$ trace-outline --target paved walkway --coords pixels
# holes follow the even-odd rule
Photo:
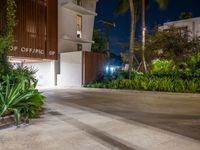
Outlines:
[[[0,150],[200,150],[200,95],[184,94],[164,94],[148,92],[120,91],[77,89],[69,89],[67,90],[51,90],[44,93],[47,95],[47,101],[45,107],[44,114],[38,119],[32,120],[30,125],[21,127],[17,129],[14,127],[2,130],[0,130]]]

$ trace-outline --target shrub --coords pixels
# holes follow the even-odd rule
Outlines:
[[[88,85],[87,87],[96,88],[102,88],[121,89],[132,89],[141,90],[156,91],[175,92],[200,92],[200,82],[198,78],[196,78],[189,80],[184,80],[180,78],[173,78],[165,77],[161,78],[157,77],[139,76],[136,76],[133,80],[129,80],[125,79],[121,80],[113,80],[109,82],[105,83],[97,83]]]
[[[161,60],[157,59],[152,62],[152,68],[153,69],[148,72],[142,73],[143,72],[132,71],[131,76],[131,80],[128,80],[128,72],[126,71],[120,71],[116,72],[111,76],[107,77],[106,79],[100,80],[94,84],[87,85],[89,86],[87,87],[98,88],[103,88],[124,89],[130,89],[143,90],[156,91],[177,92],[200,92],[200,53],[193,53],[195,54],[191,55],[185,63],[184,67],[179,67],[174,65],[173,61],[163,60]]]
[[[0,84],[0,117],[2,117],[8,115],[15,114],[16,123],[18,124],[21,119],[24,118],[28,119],[30,117],[37,117],[43,104],[44,100],[44,96],[35,88],[37,83],[37,81],[34,76],[36,70],[26,67],[17,66],[16,68],[10,67],[9,69],[9,73],[2,76],[1,75]]]
[[[13,83],[12,77],[11,77],[7,75],[5,81],[0,84],[0,115],[1,117],[12,114],[14,113],[17,124],[18,125],[22,115],[27,118],[32,117],[36,117],[43,104],[44,97],[43,97],[41,93],[36,90],[34,85],[26,86],[26,81],[20,80],[21,81],[16,84],[17,83]]]
[[[171,61],[165,60],[156,59],[152,61],[152,66],[151,64],[152,69],[151,72],[156,74],[160,73],[161,74],[167,74],[174,70],[175,70],[175,66],[173,62],[174,61],[169,60]]]

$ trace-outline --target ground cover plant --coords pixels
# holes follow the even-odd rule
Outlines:
[[[190,56],[184,64],[179,66],[175,64],[172,60],[167,60],[157,59],[153,60],[151,64],[151,68],[149,71],[145,72],[132,71],[131,78],[131,80],[128,79],[128,72],[126,71],[119,70],[117,71],[113,74],[106,74],[97,81],[93,83],[87,85],[87,87],[96,88],[101,88],[124,89],[128,89],[143,90],[154,91],[177,92],[184,92],[199,93],[200,91],[200,53],[197,52]]]

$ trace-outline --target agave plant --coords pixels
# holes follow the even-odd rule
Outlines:
[[[22,115],[35,117],[41,107],[42,106],[44,97],[35,89],[35,85],[34,84],[29,87],[26,86],[25,81],[20,81],[18,84],[10,82],[12,81],[11,77],[7,76],[4,82],[0,84],[0,117],[6,116],[6,115],[14,113],[17,125],[18,125]]]

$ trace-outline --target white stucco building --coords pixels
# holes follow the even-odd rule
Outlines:
[[[159,27],[160,30],[164,30],[170,28],[168,27],[173,26],[177,28],[184,29],[188,30],[190,33],[189,33],[193,38],[200,37],[200,17],[195,17],[197,18],[192,18],[183,20],[168,22],[163,24],[163,26]]]
[[[25,63],[25,65],[34,67],[38,70],[37,75],[37,79],[39,79],[38,85],[40,86],[51,87],[56,85],[61,87],[74,86],[79,87],[82,85],[83,73],[83,51],[91,51],[91,46],[93,42],[92,40],[95,16],[98,14],[95,13],[97,0],[58,0],[58,60],[54,61],[50,60],[45,60],[33,62]]]
[[[56,68],[60,68],[57,70],[57,85],[62,87],[65,86],[76,86],[80,87],[82,83],[82,51],[91,51],[91,46],[93,42],[92,40],[95,16],[97,15],[95,11],[96,9],[96,0],[59,0],[58,9],[58,35],[59,39],[58,42],[58,47],[60,55],[60,60]]]

